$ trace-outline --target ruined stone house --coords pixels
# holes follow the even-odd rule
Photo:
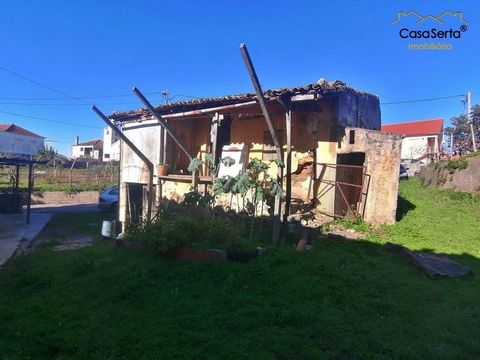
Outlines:
[[[362,217],[371,224],[395,223],[397,199],[401,139],[398,135],[380,133],[381,119],[379,99],[374,95],[352,89],[340,81],[330,82],[320,81],[311,85],[265,91],[266,104],[283,151],[283,156],[286,166],[283,172],[283,181],[288,193],[283,200],[283,212],[290,214],[300,209],[302,204],[309,204],[317,213],[338,217],[347,216],[352,213]],[[247,160],[255,157],[268,161],[272,160],[273,146],[272,137],[254,93],[211,98],[205,98],[162,105],[155,109],[167,122],[170,129],[186,148],[186,152],[168,135],[164,133],[157,120],[148,109],[112,113],[109,118],[153,164],[166,163],[170,166],[168,175],[161,176],[154,170],[152,192],[156,194],[156,204],[162,198],[181,200],[184,193],[190,190],[193,177],[187,170],[190,160],[186,153],[203,159],[207,153],[213,153],[217,162],[225,151],[245,151]],[[149,168],[126,143],[122,140],[121,159],[119,217],[121,222],[145,216],[149,193]],[[197,179],[201,189],[212,182],[211,172],[204,166]]]

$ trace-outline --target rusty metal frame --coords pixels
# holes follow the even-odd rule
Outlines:
[[[324,166],[326,168],[331,168],[335,169],[335,176],[338,167],[357,169],[362,169],[362,178],[361,185],[350,183],[334,180],[327,180],[322,178],[318,179],[321,183],[326,185],[319,194],[314,195],[318,199],[322,197],[333,189],[338,191],[347,207],[349,213],[353,214],[356,221],[364,217],[365,209],[365,205],[367,200],[370,183],[370,175],[366,173],[366,166],[328,163],[316,163],[316,165]],[[357,209],[352,209],[348,200],[343,190],[341,185],[354,187],[359,189],[359,201],[357,202],[359,205]],[[340,217],[344,218],[346,215],[336,214],[335,207],[331,213],[320,211],[320,212],[330,216]]]

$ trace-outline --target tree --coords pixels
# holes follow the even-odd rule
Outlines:
[[[445,141],[443,146],[445,150],[445,152],[449,152],[447,151],[453,152],[453,145],[454,145],[453,141],[453,137],[455,130],[455,128],[453,127],[447,127],[445,128],[444,129],[444,133],[446,137],[449,139]]]
[[[452,127],[448,127],[444,129],[444,134],[448,137],[449,141],[448,147],[450,148],[452,136],[453,136],[453,148],[449,149],[452,151],[465,153],[473,150],[470,124],[465,113],[460,114],[460,115],[452,117],[451,120]],[[471,113],[471,117],[474,129],[476,144],[480,144],[480,105],[477,104],[472,107]]]
[[[56,156],[57,158],[58,152],[51,146],[45,146],[43,149],[39,150],[37,156],[39,161],[40,160],[53,160]]]

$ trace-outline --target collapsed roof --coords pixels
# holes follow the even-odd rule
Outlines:
[[[225,96],[208,98],[200,98],[192,100],[184,101],[161,105],[156,108],[157,112],[162,115],[208,108],[249,102],[256,100],[256,94],[250,93],[245,94],[229,95]],[[358,93],[362,93],[349,87],[343,82],[338,80],[326,82],[323,78],[316,83],[296,87],[286,88],[282,88],[264,91],[264,94],[266,102],[298,95],[311,95],[315,94],[321,96],[338,94],[346,90]],[[114,112],[108,117],[118,123],[131,121],[149,115],[149,111],[142,107],[141,109],[123,112]]]

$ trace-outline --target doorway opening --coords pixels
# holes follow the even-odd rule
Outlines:
[[[231,128],[232,120],[230,116],[225,116],[218,126],[217,135],[217,139],[215,153],[215,164],[219,164],[221,159],[222,151],[223,146],[231,144]]]
[[[136,223],[141,223],[143,216],[143,205],[144,199],[146,192],[146,187],[144,184],[134,183],[127,183],[127,197],[126,201],[127,211],[127,217],[131,222]]]
[[[334,211],[336,216],[345,216],[349,215],[349,212],[355,212],[355,214],[350,214],[356,217],[356,212],[359,212],[359,206],[362,196],[362,192],[364,177],[364,173],[365,153],[361,152],[352,152],[354,153],[342,154],[338,154],[335,179],[336,185]]]

